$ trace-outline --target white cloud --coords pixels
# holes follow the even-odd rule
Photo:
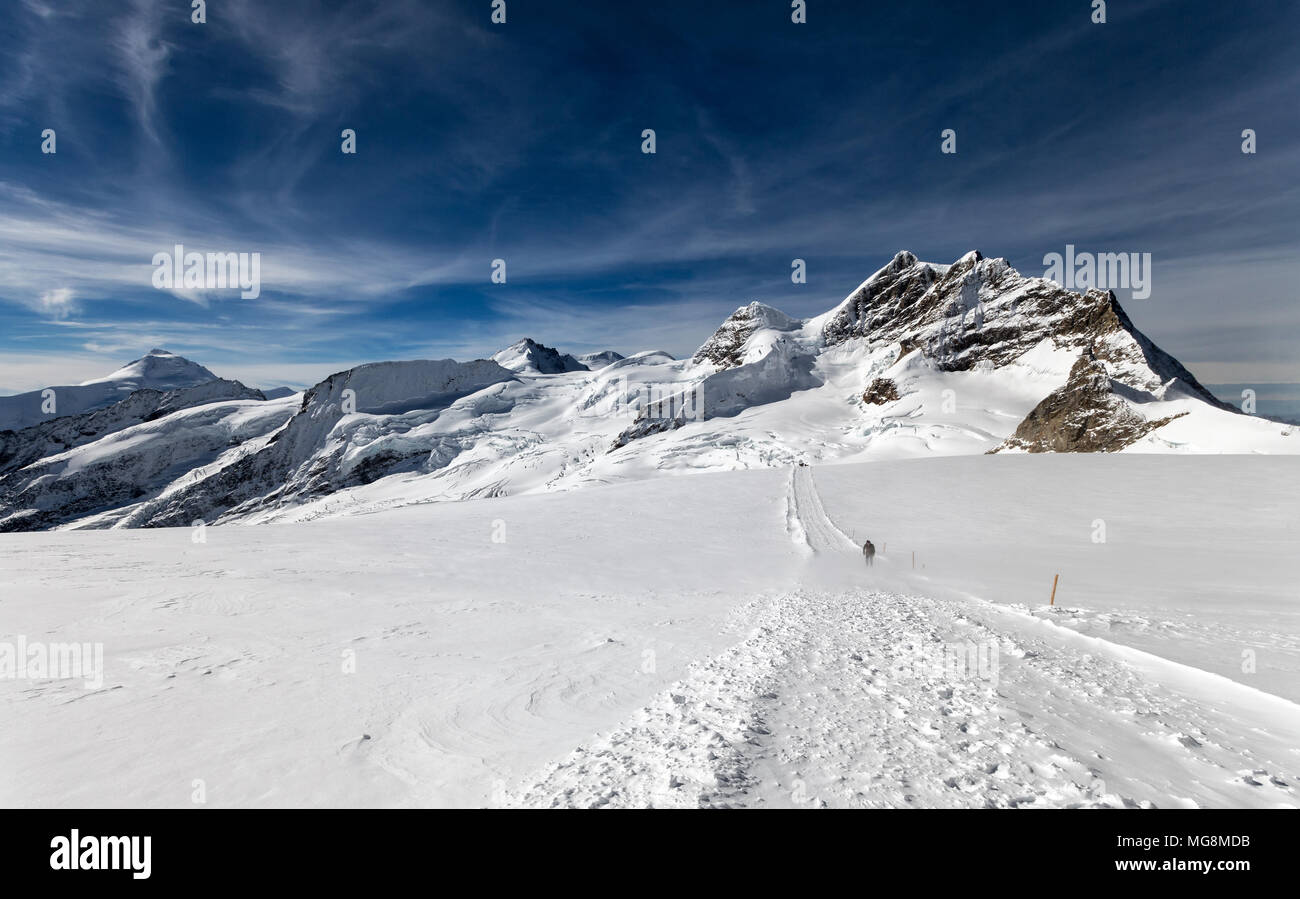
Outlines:
[[[39,300],[42,311],[54,318],[59,320],[66,319],[75,309],[73,301],[76,295],[72,289],[64,287],[45,291],[41,295]]]
[[[161,8],[141,0],[136,1],[133,15],[125,18],[113,38],[113,45],[118,53],[119,71],[117,81],[124,95],[130,99],[141,128],[147,137],[158,146],[162,143],[158,125],[157,93],[158,87],[166,73],[171,47],[160,38],[162,20],[159,14]]]

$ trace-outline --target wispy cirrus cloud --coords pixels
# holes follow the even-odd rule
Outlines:
[[[164,145],[157,98],[158,88],[165,75],[174,48],[162,36],[163,17],[167,10],[166,6],[146,0],[132,0],[129,13],[118,21],[111,43],[117,55],[116,78],[120,90],[130,103],[141,131],[150,142],[161,149]]]
[[[799,27],[766,10],[680,3],[512,9],[509,27],[492,27],[484,9],[401,1],[209,3],[207,25],[192,24],[188,4],[27,0],[0,10],[8,41],[0,65],[0,350],[135,355],[156,344],[191,351],[207,364],[306,366],[427,353],[483,355],[524,333],[577,349],[691,351],[734,306],[760,298],[802,315],[823,311],[900,248],[943,262],[976,247],[1034,274],[1044,253],[1074,245],[1153,252],[1157,271],[1152,301],[1132,310],[1140,325],[1189,364],[1285,366],[1300,335],[1292,316],[1300,201],[1300,126],[1286,112],[1300,82],[1286,49],[1257,39],[1296,24],[1297,10],[1248,0],[1229,11],[1154,0],[1114,9],[1106,27],[1045,4],[1014,2],[996,22],[975,6],[828,7]],[[253,302],[211,290],[153,290],[151,258],[179,243],[189,250],[262,253],[263,296]],[[41,155],[36,137],[45,126],[59,131],[59,154]],[[1258,130],[1261,152],[1247,157],[1237,148],[1243,127]],[[939,155],[939,131],[957,129],[959,153]],[[788,281],[791,258],[808,260],[808,285]],[[359,154],[340,153],[341,128],[357,129]],[[509,284],[488,283],[492,259],[507,260]],[[660,152],[641,154],[640,132],[655,127]]]

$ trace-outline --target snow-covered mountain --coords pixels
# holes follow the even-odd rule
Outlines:
[[[759,302],[754,302],[735,311],[700,348],[693,356],[692,361],[699,364],[710,364],[718,368],[736,367],[756,360],[764,355],[776,336],[799,329],[804,323],[793,319],[776,309]],[[751,340],[755,334],[764,332],[770,335],[769,339],[757,342]]]
[[[582,354],[577,357],[577,361],[589,369],[594,371],[624,359],[624,356],[612,350],[606,350],[601,352]]]
[[[168,390],[183,388],[214,380],[218,377],[204,367],[183,357],[160,348],[154,348],[147,354],[105,377],[84,382],[82,386],[107,383],[113,384],[123,391],[145,388]]]
[[[154,500],[141,503],[130,519],[130,524],[184,525],[216,515],[239,516],[298,504],[404,471],[416,472],[448,464],[473,443],[460,434],[440,434],[436,425],[446,410],[460,400],[479,398],[474,408],[488,415],[499,408],[485,388],[513,379],[511,372],[494,362],[481,360],[465,363],[443,360],[368,364],[332,376],[305,393],[299,409],[263,443]]]
[[[126,398],[137,390],[146,389],[164,392],[196,386],[219,379],[211,371],[185,358],[156,347],[147,354],[105,377],[84,382],[78,385],[58,386],[16,395],[0,397],[0,431],[21,429],[50,420],[54,417],[72,415],[110,406]],[[52,390],[53,412],[49,411]]]
[[[897,255],[830,311],[799,320],[759,302],[735,311],[688,361],[655,351],[576,358],[526,338],[486,360],[376,363],[336,374],[299,396],[264,402],[231,394],[150,420],[131,421],[132,410],[0,442],[10,467],[0,470],[0,529],[188,525],[196,520],[253,522],[313,518],[418,503],[562,489],[676,473],[902,457],[1010,452],[1300,453],[1296,427],[1245,415],[1217,401],[1185,368],[1140,332],[1108,291],[1075,293],[973,251],[950,265],[924,263],[906,251]],[[185,365],[155,361],[184,378],[202,376]],[[165,377],[146,364],[141,377]],[[140,398],[142,409],[162,400]]]
[[[524,338],[507,348],[497,353],[492,359],[500,365],[512,371],[529,373],[550,374],[589,370],[587,366],[574,357],[538,343],[530,338]]]
[[[16,431],[0,431],[0,475],[21,469],[39,460],[97,440],[108,435],[140,423],[154,420],[181,410],[226,400],[266,400],[262,392],[246,387],[239,382],[217,379],[195,387],[183,388],[164,392],[151,388],[140,389],[113,405],[96,411],[52,418],[40,424]]]

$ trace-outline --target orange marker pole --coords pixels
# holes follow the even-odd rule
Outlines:
[[[1053,585],[1049,605],[1054,606],[1054,599],[1057,586],[1057,583],[1059,579],[1059,573],[1054,576]]]

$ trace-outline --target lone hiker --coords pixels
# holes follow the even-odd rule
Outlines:
[[[875,549],[874,544],[868,540],[864,544],[862,549],[865,561],[867,566],[872,566],[874,561]]]

